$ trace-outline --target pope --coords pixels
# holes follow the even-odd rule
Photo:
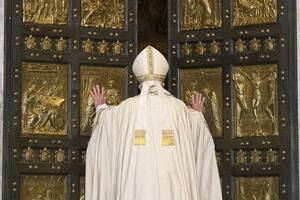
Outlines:
[[[96,116],[92,125],[92,134],[88,145],[86,157],[86,175],[85,190],[86,200],[222,200],[220,181],[216,159],[214,143],[202,112],[204,99],[201,94],[195,93],[192,98],[192,107],[188,107],[180,100],[176,98],[163,88],[163,82],[169,69],[168,62],[161,53],[149,45],[136,58],[132,67],[134,73],[140,84],[141,94],[128,99],[115,106],[107,106],[103,88],[96,85],[91,91],[96,109]]]

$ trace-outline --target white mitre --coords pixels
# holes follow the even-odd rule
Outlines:
[[[166,59],[165,58],[158,50],[151,46],[147,46],[144,50],[141,51],[134,61],[132,68],[133,71],[139,83],[143,83],[145,81],[154,80],[163,82],[167,74],[169,69],[169,65]]]
[[[169,70],[169,66],[167,61],[163,55],[157,50],[151,46],[147,46],[136,58],[133,64],[133,71],[137,79],[142,85],[141,93],[139,97],[139,101],[137,118],[136,129],[145,129],[146,127],[147,116],[146,115],[148,107],[148,94],[150,88],[155,88],[157,92],[158,98],[162,97],[164,95],[169,94],[169,92],[165,90],[162,86],[160,82],[163,82]]]

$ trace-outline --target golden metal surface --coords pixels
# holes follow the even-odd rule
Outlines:
[[[260,51],[261,43],[259,42],[262,42],[258,39],[257,39],[254,37],[250,42],[250,48],[252,52],[259,52]]]
[[[209,128],[211,132],[214,137],[220,137],[222,134],[222,68],[203,68],[199,69],[180,69],[180,84],[181,82],[180,90],[180,94],[181,98],[187,105],[191,105],[191,99],[192,95],[196,92],[201,92],[206,99],[204,104],[205,108],[204,116],[208,124]]]
[[[222,7],[221,0],[182,0],[181,3],[181,28],[180,26],[181,31],[187,31],[204,29],[215,28],[220,28],[222,25]]]
[[[32,147],[27,147],[29,148],[23,150],[23,157],[24,161],[29,162],[33,162],[34,160],[34,150],[30,148]]]
[[[60,163],[66,162],[65,161],[65,157],[66,159],[65,152],[62,148],[59,148],[59,149],[55,151],[55,156],[54,154],[55,160],[55,162]]]
[[[266,162],[267,164],[272,163],[277,163],[277,157],[278,159],[277,152],[278,151],[275,151],[270,148],[266,153]]]
[[[24,23],[45,24],[49,24],[62,25],[67,24],[68,14],[68,0],[24,0],[23,3],[23,21]]]
[[[204,44],[200,41],[196,44],[195,53],[196,51],[196,55],[204,55],[206,51],[206,49],[205,44]]]
[[[94,48],[93,43],[94,42],[89,39],[86,40],[82,42],[82,46],[83,52],[88,53],[92,53]]]
[[[246,152],[241,149],[236,153],[236,164],[247,164],[247,159]]]
[[[85,177],[84,176],[80,176],[80,196],[79,200],[85,200]]]
[[[81,26],[88,27],[102,28],[109,29],[107,28],[118,29],[124,29],[125,23],[125,1],[123,0],[108,0],[104,1],[102,0],[81,0]]]
[[[39,155],[40,161],[45,162],[49,162],[50,164],[51,160],[51,157],[50,150],[45,147],[44,148],[42,151],[41,149]]]
[[[124,49],[123,44],[119,41],[117,41],[111,45],[114,47],[112,47],[113,51],[113,54],[118,55],[123,55],[124,53]]]
[[[191,56],[192,54],[192,47],[190,43],[189,45],[186,41],[185,43],[181,45],[181,55],[184,56]]]
[[[81,114],[80,115],[81,123],[80,121],[81,127],[81,132],[84,136],[89,134],[92,122],[95,116],[95,110],[92,97],[91,98],[90,92],[91,88],[97,84],[104,87],[106,91],[107,104],[112,105],[116,105],[120,103],[125,97],[125,69],[123,68],[102,67],[98,66],[97,67],[85,66],[81,66],[80,72],[81,74],[81,89],[80,93],[81,95],[80,100],[81,98],[80,110]]]
[[[216,55],[220,54],[220,43],[215,41],[214,39],[213,42],[210,43],[210,52],[212,55]]]
[[[276,40],[270,36],[265,40],[265,50],[268,51],[274,51],[276,46]]]
[[[244,41],[239,38],[235,43],[235,47],[236,53],[244,53],[246,49],[245,41]]]
[[[40,42],[41,48],[42,50],[47,51],[51,50],[52,46],[52,40],[47,36],[45,36],[45,37],[41,39],[41,44]]]
[[[20,191],[21,200],[67,200],[67,178],[66,176],[62,176],[40,175],[22,175],[21,178],[21,193]]]
[[[252,164],[261,164],[261,151],[258,151],[257,149],[253,149],[255,150],[251,151],[251,157],[250,155],[251,163]]]
[[[98,42],[98,47],[97,48],[99,53],[102,54],[108,54],[109,52],[109,47],[108,42],[107,42],[104,40],[100,41],[102,42]]]
[[[66,135],[67,133],[66,125],[67,119],[67,65],[44,63],[32,63],[22,62],[22,104],[21,108],[22,120],[22,135],[34,134],[41,135]]]
[[[233,75],[234,89],[235,94],[234,99],[235,127],[237,137],[258,136],[265,136],[278,135],[278,94],[277,90],[278,86],[277,75],[277,65],[256,65],[254,66],[243,66],[235,67]]]
[[[62,52],[66,50],[67,46],[67,41],[62,37],[61,36],[59,40],[58,38],[56,41],[55,47],[56,45],[57,51]]]
[[[235,180],[236,200],[279,200],[279,178],[277,177],[273,177],[269,176],[271,177],[236,177]]]
[[[26,48],[31,50],[36,48],[36,38],[31,35],[27,36],[29,37],[25,37],[25,39],[24,43]]]
[[[275,23],[277,20],[277,0],[234,0],[234,14],[233,25],[236,26],[242,26],[258,24]]]

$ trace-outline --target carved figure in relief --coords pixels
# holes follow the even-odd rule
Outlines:
[[[59,52],[64,51],[65,51],[65,50],[67,47],[67,43],[65,39],[62,38],[64,37],[60,37],[60,39],[55,41],[57,41],[57,43],[55,44],[57,48],[57,51],[61,51]]]
[[[268,98],[268,101],[266,105],[265,109],[269,116],[272,121],[272,123],[275,123],[275,115],[274,117],[275,111],[275,100],[276,84],[277,74],[272,68],[269,74],[268,74],[266,79],[267,79]]]
[[[261,92],[260,88],[261,82],[267,77],[260,77],[259,73],[257,71],[253,71],[250,76],[241,70],[240,71],[243,75],[244,76],[251,82],[252,90],[252,106],[253,112],[255,119],[255,123],[259,123],[258,112],[258,108],[260,104],[261,98]]]
[[[105,28],[122,29],[124,28],[125,16],[125,9],[124,2],[119,0],[111,0],[107,1],[99,0],[81,0],[82,10],[82,16],[81,25],[87,27]]]
[[[123,53],[124,47],[123,49],[123,45],[120,41],[116,41],[118,42],[113,43],[113,53],[116,55],[122,55]]]
[[[276,0],[235,0],[234,3],[234,26],[243,26],[253,24],[258,24],[271,23],[276,22],[277,18],[277,5]]]
[[[188,44],[186,41],[183,45],[182,43],[181,50],[182,56],[191,56],[192,52],[191,44]]]
[[[29,37],[25,37],[25,42],[24,43],[27,49],[35,49],[36,47],[36,38],[31,35],[27,36]]]
[[[215,41],[214,39],[212,43],[210,43],[210,52],[212,55],[216,55],[220,53],[220,43]]]
[[[192,96],[197,93],[198,84],[196,80],[191,80],[189,89],[186,92],[185,96],[185,100],[190,106],[192,102]]]
[[[107,42],[104,40],[100,41],[102,42],[98,42],[98,52],[101,54],[108,54],[109,50],[108,42]]]
[[[269,36],[265,41],[265,49],[268,51],[274,51],[275,50],[276,42],[275,44],[275,39]]]
[[[258,52],[260,49],[260,45],[261,47],[260,42],[260,40],[259,40],[254,37],[250,42],[250,47],[253,52]]]
[[[96,109],[94,107],[93,99],[91,95],[89,93],[87,96],[87,104],[85,108],[85,114],[83,118],[82,129],[83,132],[86,132],[90,130],[92,123],[96,113]],[[83,88],[82,95],[86,95],[88,91],[92,86],[92,85],[96,83],[96,79],[91,77],[84,77],[82,80]]]
[[[251,163],[254,164],[260,164],[261,162],[261,152],[256,149],[255,148],[252,152],[251,150],[251,158],[250,156],[251,160]]]
[[[246,49],[245,41],[244,41],[239,38],[235,43],[235,48],[237,53],[244,53]]]
[[[278,179],[275,177],[241,177],[237,179],[237,189],[238,187],[237,194],[237,199],[242,200],[279,200],[279,192],[277,188],[279,187],[278,183]]]
[[[196,44],[196,48],[195,51],[197,55],[204,55],[206,51],[205,44],[204,44],[200,41]]]
[[[46,80],[41,83],[40,89],[36,87],[38,86],[34,83],[29,84],[29,88],[24,92],[22,99],[22,108],[21,106],[22,113],[23,123],[22,127],[25,132],[29,131],[38,132],[54,132],[63,130],[65,127],[65,122],[60,119],[61,112],[64,108],[65,99],[63,97],[63,86],[60,86],[58,82],[54,81],[51,84]]]
[[[266,162],[267,164],[272,163],[277,163],[277,152],[273,150],[270,148],[266,153]]]
[[[21,107],[22,119],[23,123],[22,124],[22,128],[25,129],[27,125],[27,114],[31,112],[34,108],[36,100],[36,96],[35,95],[37,91],[37,87],[36,84],[31,84],[31,85],[25,93],[23,94]]]
[[[182,2],[182,14],[181,29],[184,30],[195,30],[220,27],[222,22],[221,15],[221,1],[219,0],[185,0],[183,1]]]
[[[112,105],[118,105],[120,102],[119,92],[115,87],[115,81],[111,79],[110,78],[107,82],[107,88],[105,96],[106,96],[106,100],[107,104]]]
[[[66,24],[67,22],[67,1],[65,0],[25,0],[23,6],[23,22],[42,24]]]
[[[244,84],[244,77],[239,73],[237,72],[233,74],[234,85],[235,87],[235,92],[237,99],[237,125],[240,126],[241,126],[241,121],[242,114],[248,110],[248,107],[245,99]]]
[[[217,131],[212,131],[214,132],[220,133],[222,132],[219,118],[219,116],[218,102],[215,92],[208,89],[209,88],[204,88],[202,91],[202,93],[206,99],[204,105],[206,112],[204,112],[204,115],[210,127]]]
[[[247,162],[246,152],[244,152],[241,148],[236,154],[236,163],[239,164],[246,164]]]

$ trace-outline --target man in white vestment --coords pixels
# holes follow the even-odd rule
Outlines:
[[[133,71],[140,84],[141,94],[123,101],[117,106],[109,106],[105,105],[104,89],[97,86],[90,90],[96,107],[96,115],[92,127],[92,135],[88,144],[86,159],[86,175],[85,190],[86,200],[221,200],[222,196],[219,176],[215,153],[214,143],[202,112],[204,98],[197,92],[193,97],[192,108],[187,107],[182,101],[176,98],[163,88],[163,82],[169,69],[168,63],[162,54],[153,47],[148,46],[138,55],[133,64]]]

